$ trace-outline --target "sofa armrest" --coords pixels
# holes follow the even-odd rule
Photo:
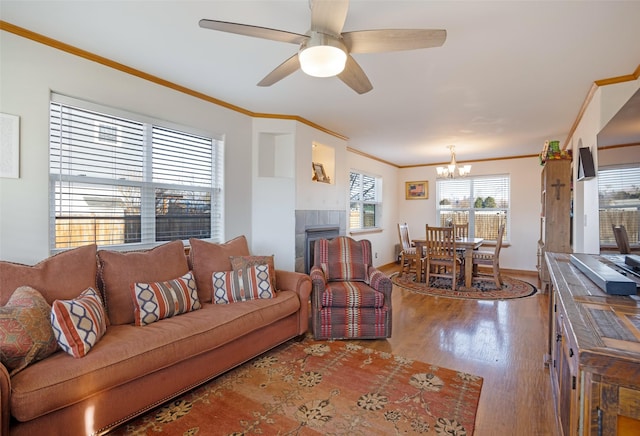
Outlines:
[[[309,322],[309,303],[312,286],[310,277],[305,274],[296,272],[280,270],[276,270],[276,282],[279,289],[284,290],[290,290],[296,292],[300,299],[300,316],[299,335],[304,334],[308,330]]]
[[[0,435],[9,435],[9,427],[11,416],[10,407],[11,385],[11,380],[8,371],[4,365],[0,363],[0,405],[1,409],[0,422]]]

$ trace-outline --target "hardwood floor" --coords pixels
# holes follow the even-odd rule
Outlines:
[[[519,299],[499,301],[476,301],[425,296],[394,286],[393,293],[393,324],[392,339],[359,341],[362,345],[427,362],[433,364],[478,375],[484,378],[476,422],[475,436],[552,436],[557,434],[549,374],[543,363],[548,332],[548,295],[537,293],[533,296]],[[536,285],[536,277],[510,275]],[[387,274],[399,271],[398,266],[379,268]]]

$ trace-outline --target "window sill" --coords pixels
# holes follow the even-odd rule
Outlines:
[[[372,227],[374,228],[355,229],[349,230],[349,234],[352,235],[358,235],[367,234],[380,233],[383,231],[382,228],[376,227]]]

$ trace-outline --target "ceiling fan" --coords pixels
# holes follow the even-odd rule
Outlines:
[[[199,20],[199,26],[203,28],[300,45],[298,52],[282,63],[259,82],[257,86],[271,86],[299,69],[310,75],[318,77],[329,77],[337,75],[343,82],[359,94],[364,94],[373,88],[366,74],[351,55],[353,53],[373,53],[416,49],[442,46],[446,38],[446,30],[438,29],[388,29],[342,32],[346,18],[349,4],[349,0],[309,0],[311,11],[311,28],[305,35],[281,30],[249,25],[206,19]]]

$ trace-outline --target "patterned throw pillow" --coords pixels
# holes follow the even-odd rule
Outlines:
[[[191,271],[181,277],[164,282],[152,283],[136,283],[132,285],[135,324],[141,326],[147,325],[162,319],[199,309],[202,307],[198,297],[197,286]]]
[[[267,264],[269,267],[269,272],[271,283],[271,287],[273,291],[277,290],[276,283],[276,278],[274,262],[274,256],[272,255],[270,256],[230,256],[230,260],[233,270],[237,272],[244,270],[252,266],[262,264]]]
[[[14,291],[6,305],[0,308],[0,360],[9,371],[12,376],[31,363],[44,358],[56,351],[58,346],[50,322],[51,308],[42,295],[36,290],[27,286],[22,286]]]
[[[213,284],[213,301],[217,304],[226,304],[236,302],[258,299],[270,299],[274,296],[271,284],[268,265],[264,264],[250,266],[240,274],[234,271],[214,272],[212,276]]]
[[[52,305],[51,322],[59,346],[66,352],[76,358],[84,357],[98,342],[106,332],[106,317],[102,301],[97,291],[89,287],[76,298],[71,300],[55,300]]]

